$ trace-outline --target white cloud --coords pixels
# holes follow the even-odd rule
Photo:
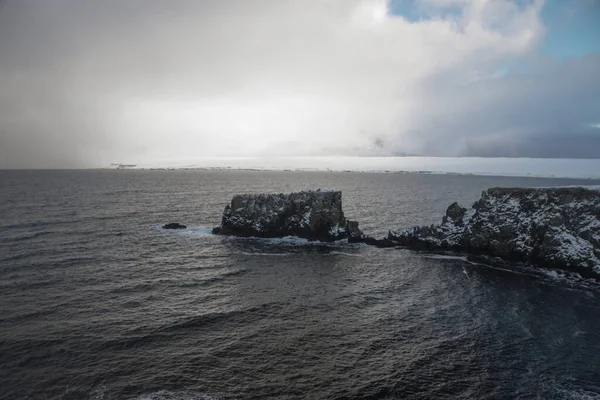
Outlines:
[[[450,132],[440,125],[459,126],[472,134],[479,129],[483,136],[488,128],[482,125],[470,126],[468,111],[485,103],[492,108],[502,106],[510,95],[495,86],[488,97],[479,92],[488,86],[486,76],[493,76],[509,62],[529,56],[543,37],[544,27],[540,19],[541,1],[535,0],[524,5],[508,0],[452,0],[452,14],[442,12],[450,2],[437,0],[420,0],[438,16],[413,22],[390,13],[385,0],[266,0],[174,1],[80,2],[76,8],[68,1],[41,2],[27,1],[28,7],[9,4],[0,16],[0,26],[12,11],[14,23],[3,25],[10,37],[0,28],[0,46],[10,57],[0,60],[0,83],[9,89],[1,95],[10,106],[11,130],[23,132],[16,146],[32,146],[47,138],[64,137],[56,131],[69,132],[76,153],[93,163],[178,157],[265,155],[392,154],[396,152],[459,154],[464,151],[465,132]],[[494,135],[518,131],[522,125],[511,125],[489,131]],[[521,89],[513,84],[517,99]],[[30,143],[27,136],[38,138]]]

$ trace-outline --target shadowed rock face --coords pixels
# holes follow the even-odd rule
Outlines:
[[[295,236],[312,240],[329,241],[362,236],[357,222],[346,220],[342,209],[342,194],[338,191],[305,191],[291,194],[252,194],[234,195],[230,205],[226,206],[223,214],[221,226],[214,229],[213,233],[227,235],[265,237],[276,237]]]
[[[492,188],[482,193],[482,197],[468,211],[454,203],[449,207],[441,225],[415,228],[400,232],[389,232],[388,239],[397,245],[424,250],[450,250],[495,256],[511,261],[521,261],[537,266],[575,271],[587,276],[600,277],[600,191],[581,188],[546,188],[542,189]]]

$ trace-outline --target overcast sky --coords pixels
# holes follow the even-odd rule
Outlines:
[[[0,0],[0,168],[98,167],[114,163],[135,163],[200,157],[342,155],[372,156],[405,155],[554,157],[600,158],[600,1],[591,0],[241,0]]]

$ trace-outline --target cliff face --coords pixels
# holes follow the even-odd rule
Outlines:
[[[388,239],[395,244],[415,249],[434,250],[450,250],[496,256],[512,261],[521,261],[538,266],[571,270],[590,276],[600,277],[600,191],[581,188],[554,188],[532,189],[510,188],[494,188],[484,191],[481,198],[468,210],[455,203],[448,207],[441,225],[415,228],[399,232],[390,231]]]
[[[223,214],[221,226],[214,229],[214,233],[239,236],[272,237],[296,236],[312,240],[331,241],[347,238],[363,236],[358,227],[358,223],[346,220],[342,208],[342,194],[338,191],[305,191],[291,194],[252,194],[234,195],[230,205],[226,206]]]

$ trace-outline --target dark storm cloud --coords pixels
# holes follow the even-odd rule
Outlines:
[[[576,60],[535,62],[529,73],[495,76],[496,71],[517,60],[534,60],[544,29],[538,16],[543,3],[534,0],[524,7],[505,0],[483,2],[454,1],[460,12],[453,17],[414,21],[388,16],[385,0],[274,1],[270,0],[169,1],[5,0],[0,12],[0,167],[85,167],[165,158],[244,155],[393,155],[397,154],[450,155],[496,155],[589,157],[597,136],[590,124],[599,123],[600,66],[597,55]],[[431,12],[437,2],[422,0]]]

